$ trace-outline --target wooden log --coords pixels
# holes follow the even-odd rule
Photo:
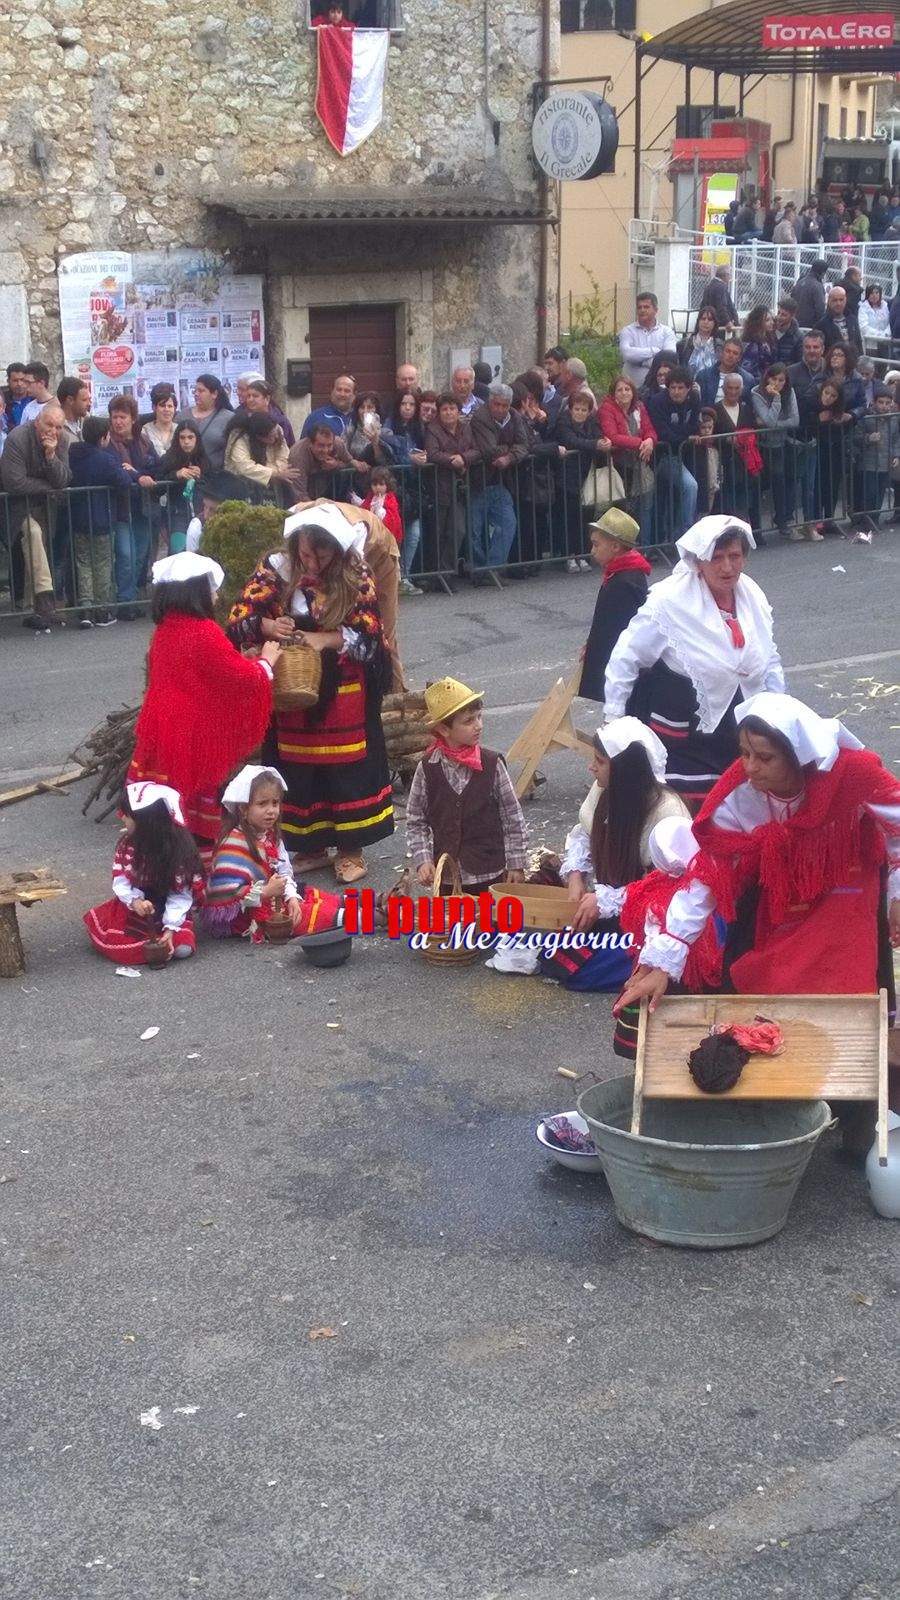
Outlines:
[[[17,909],[15,904],[0,905],[0,978],[15,978],[25,973],[25,958],[17,921]]]
[[[417,735],[411,735],[394,740],[390,739],[385,740],[386,749],[389,757],[417,753],[423,753],[427,747],[427,740],[423,739]]]
[[[0,808],[42,793],[53,793],[85,776],[84,768],[68,770],[53,778],[37,781],[19,788],[0,793]]]

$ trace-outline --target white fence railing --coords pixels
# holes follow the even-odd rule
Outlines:
[[[710,243],[688,246],[690,257],[689,300],[692,308],[698,309],[706,287],[717,266],[728,263],[731,269],[731,294],[739,311],[744,314],[759,304],[774,309],[780,299],[787,296],[800,275],[817,259],[827,261],[826,284],[838,281],[849,267],[858,267],[864,285],[875,284],[881,287],[885,298],[890,298],[897,292],[900,263],[900,242],[871,242],[858,245],[776,245],[754,240],[732,246]]]

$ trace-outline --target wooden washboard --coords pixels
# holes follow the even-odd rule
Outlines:
[[[646,998],[642,1001],[639,1019],[631,1132],[639,1134],[643,1101],[650,1098],[759,1100],[816,1099],[878,1102],[878,1161],[887,1163],[888,1026],[887,993],[883,989],[877,994],[762,996],[730,995],[664,997],[651,1015]],[[708,1096],[694,1084],[686,1060],[714,1024],[751,1022],[758,1015],[779,1023],[785,1034],[785,1048],[779,1056],[751,1056],[734,1088],[721,1095]]]

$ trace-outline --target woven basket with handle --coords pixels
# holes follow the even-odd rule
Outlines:
[[[274,666],[274,697],[276,708],[283,711],[308,708],[318,703],[322,671],[321,655],[317,650],[288,639],[283,645]]]
[[[449,925],[449,907],[445,906],[446,933],[425,934],[421,952],[425,959],[435,963],[452,964],[469,964],[478,959],[481,951],[468,949],[465,945],[454,947],[448,943],[452,931]],[[445,873],[449,874],[451,896],[460,896],[464,893],[458,862],[447,853],[443,853],[437,861],[432,888],[432,896],[435,901],[448,898],[442,888]]]

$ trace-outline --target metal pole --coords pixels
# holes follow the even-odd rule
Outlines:
[[[745,76],[740,73],[738,78],[739,84],[739,116],[743,117],[744,111],[745,85]]]
[[[641,153],[641,99],[643,60],[643,52],[641,46],[637,46],[635,53],[635,88],[634,105],[635,125],[634,148],[634,171],[633,214],[636,219],[640,216],[640,196],[641,186],[640,175]]]
[[[719,101],[719,89],[720,75],[719,71],[714,71],[713,76],[713,102],[714,114],[718,115]]]
[[[685,107],[690,109],[691,103],[691,72],[692,70],[690,66],[685,66]]]

